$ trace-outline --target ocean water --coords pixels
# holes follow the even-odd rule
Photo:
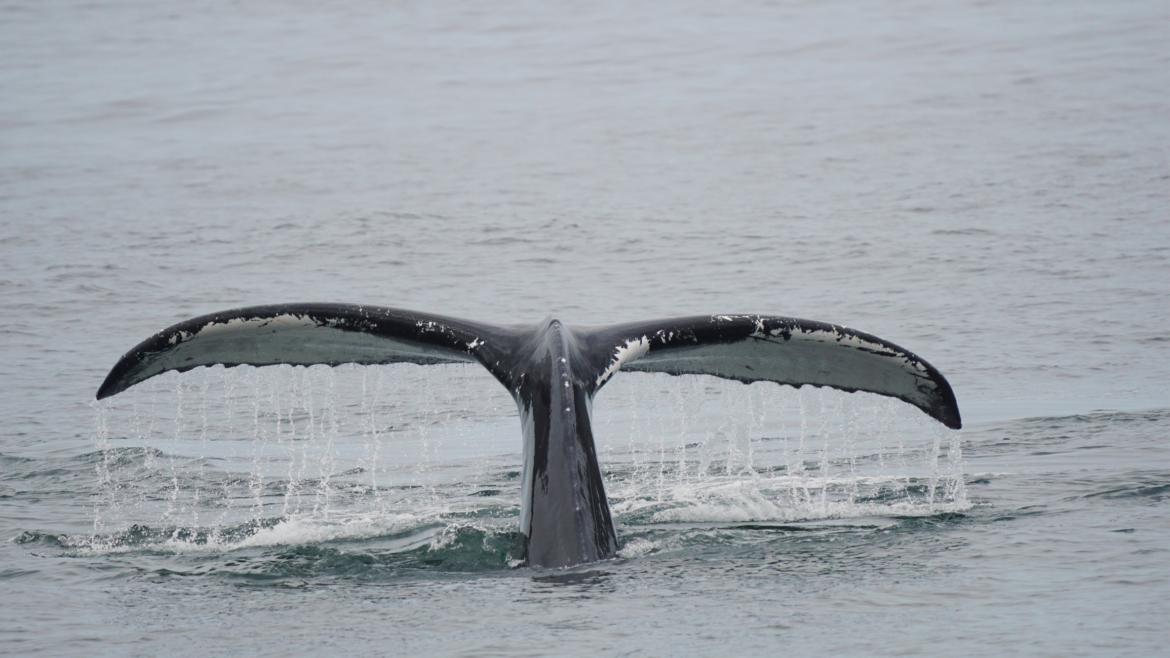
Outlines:
[[[35,656],[602,655],[1158,655],[1170,639],[1170,121],[1170,10],[1164,2],[484,3],[83,3],[0,3],[0,653]],[[99,404],[92,395],[118,357],[155,330],[208,311],[283,301],[365,302],[501,323],[554,318],[583,326],[704,313],[768,313],[846,324],[906,346],[940,368],[956,390],[965,428],[952,433],[910,407],[869,395],[624,372],[602,390],[593,409],[601,461],[622,548],[618,559],[561,570],[529,569],[515,562],[521,440],[514,404],[487,373],[470,366],[212,368],[158,377]]]

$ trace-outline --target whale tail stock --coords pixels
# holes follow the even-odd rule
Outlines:
[[[190,319],[158,332],[121,357],[98,390],[97,399],[107,398],[160,373],[214,365],[313,365],[478,362],[511,392],[521,416],[524,461],[520,532],[524,557],[531,566],[560,567],[613,557],[618,547],[591,432],[592,398],[619,370],[711,375],[747,383],[766,380],[798,387],[805,385],[875,393],[910,403],[953,430],[962,426],[952,387],[936,369],[910,352],[874,336],[835,325],[791,318],[753,315],[699,316],[599,327],[571,327],[551,318],[535,325],[491,325],[390,308],[339,304],[282,304],[235,309]]]

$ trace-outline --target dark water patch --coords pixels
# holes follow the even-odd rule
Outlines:
[[[1154,409],[1145,411],[1129,412],[1106,411],[1086,414],[1078,414],[1063,416],[1046,416],[1026,418],[1017,422],[1021,426],[1028,429],[1039,429],[1056,430],[1068,427],[1075,427],[1082,431],[1096,429],[1101,430],[1118,425],[1138,425],[1170,421],[1170,409]]]
[[[535,582],[556,585],[594,585],[602,583],[611,576],[610,572],[596,569],[589,569],[582,571],[572,571],[547,575],[535,576],[531,579]]]
[[[1092,413],[1051,416],[1035,416],[989,426],[965,432],[965,436],[979,440],[1016,441],[1036,436],[1050,435],[1057,432],[1081,434],[1087,432],[1092,433],[1117,431],[1121,428],[1151,428],[1161,423],[1170,422],[1170,408],[1161,408],[1139,411],[1104,411]]]
[[[730,528],[738,530],[748,530],[770,532],[814,532],[819,530],[819,528],[806,526],[790,525],[754,524],[750,523],[729,526]]]
[[[26,578],[35,578],[43,575],[41,571],[29,569],[4,569],[0,571],[0,582],[7,581],[18,580]]]
[[[4,468],[5,470],[10,467],[32,462],[33,460],[28,458],[12,455],[0,453],[0,468]]]
[[[546,574],[537,568],[530,571],[536,574],[531,579],[534,592],[547,597],[552,596],[565,603],[578,602],[585,605],[589,600],[607,596],[616,590],[614,573],[604,568],[600,569],[593,565],[588,565],[593,568],[579,567],[562,570]]]
[[[912,530],[922,528],[935,528],[940,526],[953,524],[962,522],[968,519],[968,515],[962,513],[952,512],[942,512],[928,516],[915,516],[911,517],[903,516],[897,516],[891,517],[902,521],[897,528],[905,530]]]
[[[92,491],[94,471],[102,461],[101,453],[88,453],[84,455],[33,459],[9,456],[0,466],[0,482],[14,483],[15,488],[4,487],[11,495],[28,494],[65,498],[78,493]],[[132,449],[110,455],[110,461],[120,463],[128,473],[141,474],[145,462],[154,451],[146,449]]]
[[[52,555],[79,558],[87,562],[112,560],[115,565],[131,559],[130,566],[114,567],[123,575],[144,574],[154,580],[174,577],[207,576],[258,584],[288,585],[291,581],[328,581],[333,579],[379,581],[442,574],[478,573],[509,570],[521,565],[518,559],[519,533],[514,530],[501,531],[481,524],[422,520],[400,530],[374,531],[370,536],[312,539],[312,528],[301,542],[293,534],[290,544],[265,544],[265,537],[256,542],[258,534],[274,529],[287,519],[276,517],[223,527],[154,527],[140,524],[110,533],[91,535],[71,535],[26,531],[12,541],[28,549],[49,549]]]
[[[26,546],[31,548],[35,547],[66,548],[65,535],[59,535],[51,533],[44,533],[33,531],[25,531],[11,540],[16,544]]]
[[[304,545],[283,549],[267,556],[261,561],[251,561],[249,570],[219,570],[219,574],[229,577],[241,577],[249,580],[266,581],[293,578],[341,577],[359,575],[368,575],[393,562],[393,560],[385,560],[382,556],[359,552],[344,551],[328,546]]]
[[[1120,486],[1084,495],[1082,498],[1101,498],[1109,500],[1129,500],[1136,499],[1140,501],[1144,500],[1153,503],[1158,503],[1170,498],[1170,484],[1160,483],[1133,483],[1128,485]]]
[[[479,240],[469,241],[467,244],[475,246],[507,246],[519,244],[532,244],[536,240],[516,237],[498,237],[496,238],[490,238]]]
[[[989,230],[976,228],[969,228],[965,229],[938,229],[931,232],[932,235],[947,236],[977,236],[994,235],[995,233]]]
[[[454,537],[426,549],[418,549],[408,556],[418,559],[429,568],[445,571],[471,572],[504,569],[509,568],[509,560],[515,561],[519,554],[517,548],[520,538],[519,532],[488,532],[475,528],[463,527],[456,529]]]
[[[407,579],[443,574],[471,574],[508,571],[520,565],[516,558],[519,534],[515,532],[496,532],[478,528],[449,526],[427,544],[403,550],[383,547],[384,538],[316,544],[307,544],[266,550],[260,557],[238,557],[219,563],[212,572],[214,576],[257,584],[286,584],[290,581],[329,581],[339,579],[350,581],[372,582]]]

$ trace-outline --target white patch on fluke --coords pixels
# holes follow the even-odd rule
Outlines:
[[[291,329],[317,327],[318,323],[308,315],[301,316],[288,314],[267,318],[254,318],[250,319],[236,318],[223,323],[211,323],[201,328],[195,337],[209,338],[222,333],[227,334],[270,327],[273,332]],[[189,337],[185,336],[181,339],[185,342]]]
[[[650,346],[650,340],[645,336],[635,339],[629,339],[624,345],[620,345],[615,348],[614,355],[609,366],[596,380],[596,385],[600,386],[619,370],[623,364],[641,357],[648,353]]]
[[[888,346],[866,340],[861,337],[848,333],[835,325],[833,331],[813,330],[804,329],[797,327],[790,330],[792,335],[800,334],[803,340],[830,345],[847,347],[877,354],[890,355],[889,357],[899,360],[905,368],[911,368],[922,376],[929,376],[926,367],[918,361],[910,358],[903,352],[894,349]],[[772,336],[778,337],[783,330],[778,328],[769,332]]]

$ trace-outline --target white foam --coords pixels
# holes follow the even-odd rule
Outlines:
[[[666,489],[661,498],[641,497],[629,498],[615,502],[612,507],[615,514],[625,517],[647,518],[650,523],[686,522],[691,523],[787,522],[850,519],[865,517],[916,517],[964,511],[973,505],[966,498],[933,500],[919,496],[883,501],[856,501],[843,496],[842,490],[853,484],[875,490],[883,484],[896,484],[901,481],[895,477],[853,478],[841,477],[820,478],[776,477],[760,482],[728,476],[703,483],[679,483]]]
[[[970,503],[940,503],[932,506],[911,502],[880,503],[820,502],[804,504],[776,504],[770,500],[732,501],[700,502],[659,511],[653,514],[652,520],[657,523],[686,522],[744,523],[749,522],[799,522],[821,520],[834,520],[870,517],[923,517],[943,513],[961,512],[971,507]]]
[[[659,542],[639,538],[629,542],[623,546],[618,552],[618,557],[629,559],[643,556],[655,549],[659,546]]]
[[[120,542],[110,535],[94,536],[73,542],[71,547],[84,554],[113,554],[140,551],[145,549],[179,554],[228,552],[245,548],[311,544],[333,541],[360,540],[402,533],[433,523],[436,517],[421,516],[413,514],[392,514],[388,515],[365,515],[329,520],[305,515],[283,519],[271,527],[261,529],[240,539],[229,539],[217,528],[197,540],[186,538],[188,529],[178,528],[168,538],[153,542]]]
[[[420,525],[427,520],[413,514],[394,514],[386,516],[365,516],[339,521],[326,521],[301,517],[293,517],[281,521],[273,527],[264,529],[238,542],[220,544],[221,548],[228,549],[263,546],[306,544],[340,540],[359,540],[399,533]]]

